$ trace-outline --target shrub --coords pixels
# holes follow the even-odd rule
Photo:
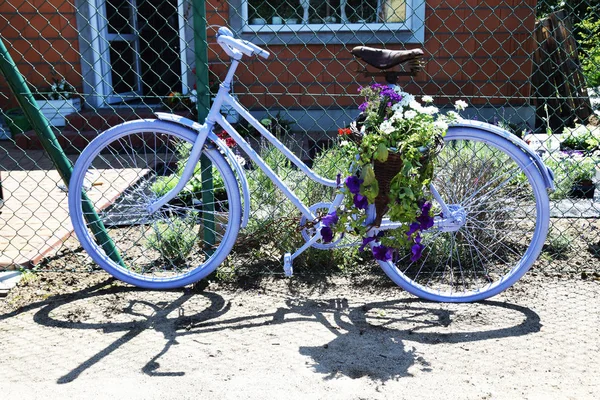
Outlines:
[[[546,242],[544,246],[544,251],[551,257],[555,259],[566,259],[568,255],[572,248],[571,244],[573,240],[571,236],[565,231],[561,231],[552,226],[548,234]]]
[[[587,152],[591,152],[600,149],[600,127],[578,125],[573,129],[566,128],[562,134],[561,149],[566,150],[578,150]]]
[[[177,263],[185,259],[191,252],[197,240],[198,235],[195,229],[196,219],[197,215],[192,215],[187,218],[175,217],[171,219],[154,223],[151,228],[152,230],[147,239],[147,246],[151,249],[158,251],[164,260],[172,260]]]

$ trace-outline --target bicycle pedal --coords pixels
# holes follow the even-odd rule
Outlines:
[[[290,277],[293,276],[293,269],[292,258],[291,253],[285,253],[284,258],[284,263],[283,267],[284,269],[284,273],[286,277]]]

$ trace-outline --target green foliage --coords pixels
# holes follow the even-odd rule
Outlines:
[[[400,171],[391,179],[389,193],[383,193],[389,197],[389,216],[391,220],[405,223],[406,227],[399,228],[399,232],[389,234],[393,243],[386,239],[386,246],[398,248],[405,247],[413,241],[405,233],[410,223],[415,222],[420,215],[423,201],[429,197],[427,189],[433,175],[433,161],[442,144],[449,123],[457,119],[457,114],[441,115],[438,109],[432,105],[424,106],[411,95],[403,92],[397,86],[393,88],[377,84],[364,88],[360,93],[366,97],[366,103],[360,106],[366,117],[362,125],[358,148],[357,175],[360,179],[360,195],[365,196],[371,205],[380,194],[381,184],[377,179],[374,171],[377,162],[384,163],[389,159],[391,154],[400,155],[402,165]],[[347,194],[344,205],[339,215],[340,221],[335,225],[338,232],[346,230],[349,225],[354,232],[364,237],[368,228],[365,224],[367,217],[365,208],[361,209],[357,195]],[[464,109],[466,103],[459,101],[456,109]],[[424,97],[424,102],[429,103],[434,100],[430,97]]]
[[[600,127],[592,126],[578,125],[573,129],[566,128],[562,135],[561,148],[565,150],[579,150],[587,152],[591,152],[600,149]]]
[[[597,10],[589,7],[584,19],[574,25],[577,31],[577,37],[580,47],[580,51],[581,65],[589,87],[593,87],[600,86],[600,17]]]
[[[194,213],[187,218],[180,218],[176,217],[163,221],[156,222],[152,226],[152,230],[147,239],[147,246],[159,252],[164,260],[171,260],[175,262],[183,261],[191,252],[197,240],[197,233],[195,229],[197,213]]]
[[[555,178],[555,191],[550,195],[553,200],[559,200],[568,197],[574,184],[587,180],[592,180],[596,172],[597,159],[593,157],[579,157],[564,155],[557,158],[551,157],[545,158],[544,163],[554,172]]]
[[[158,197],[163,196],[176,186],[180,179],[186,164],[188,160],[192,145],[188,143],[181,143],[177,148],[178,160],[174,172],[171,174],[157,177],[156,181],[151,186],[152,192]],[[194,199],[201,200],[202,186],[201,165],[199,161],[195,167],[193,175],[182,190],[177,196],[183,203],[189,203]],[[213,165],[212,170],[212,182],[214,194],[216,198],[224,198],[226,195],[224,182],[221,175]]]
[[[593,87],[600,86],[600,17],[592,12],[586,18],[575,26],[579,30],[578,35],[578,40],[581,50],[580,58],[584,74],[586,78],[588,86]]]
[[[568,257],[568,253],[571,251],[572,247],[573,238],[565,231],[561,231],[554,227],[551,227],[548,234],[546,242],[544,246],[544,250],[551,258],[556,259],[565,259]]]

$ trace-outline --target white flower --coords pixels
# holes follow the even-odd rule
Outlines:
[[[452,121],[462,121],[462,119],[458,113],[454,111],[448,111],[446,115],[449,120]]]
[[[348,145],[350,143],[346,140],[342,140],[340,143],[340,146],[343,147]]]
[[[190,96],[189,98],[192,103],[197,103],[197,89],[196,91],[195,89],[190,92]]]
[[[415,100],[414,96],[408,93],[403,92],[401,93],[402,97],[401,101],[398,103],[403,107],[405,107]]]
[[[465,110],[468,106],[468,105],[465,101],[461,100],[457,100],[455,103],[455,109],[459,111],[461,111]]]
[[[441,120],[438,120],[434,122],[434,127],[444,131],[448,129],[448,125],[445,121]]]
[[[433,97],[431,96],[426,95],[422,97],[422,101],[425,103],[430,103],[434,101]]]
[[[411,119],[417,116],[417,112],[413,110],[408,110],[404,113],[404,117],[407,119]]]
[[[397,94],[402,94],[402,91],[400,87],[401,86],[395,85],[394,84],[393,89]]]
[[[396,109],[392,116],[390,117],[390,121],[394,121],[403,119],[403,111],[402,107],[398,107],[400,108]]]
[[[381,123],[380,128],[381,131],[387,134],[391,134],[395,129],[393,126],[391,121],[390,120],[386,120]]]
[[[418,101],[414,100],[410,102],[409,106],[414,110],[420,113],[424,113],[425,111],[423,106]]]
[[[403,107],[402,107],[401,103],[394,103],[391,108],[394,112],[398,112],[399,111],[401,112]]]
[[[429,107],[425,107],[421,110],[425,113],[429,115],[433,115],[439,112],[439,110],[437,107],[433,106],[427,106]]]
[[[246,160],[243,156],[239,155],[235,154],[237,155],[234,155],[237,161],[242,167],[246,164]]]

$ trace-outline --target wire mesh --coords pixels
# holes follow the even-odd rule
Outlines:
[[[433,96],[439,109],[450,110],[455,100],[464,99],[470,104],[463,117],[493,123],[518,135],[538,151],[555,175],[556,191],[551,194],[551,227],[545,248],[534,269],[550,274],[598,280],[600,251],[600,192],[594,189],[599,180],[600,146],[599,110],[600,104],[600,11],[593,1],[378,1],[374,0],[286,1],[243,0],[198,2],[169,0],[117,0],[63,1],[6,0],[0,4],[0,33],[72,162],[86,144],[101,132],[126,120],[153,117],[155,111],[173,112],[194,119],[206,111],[201,105],[215,95],[229,62],[215,42],[216,26],[229,26],[243,38],[270,50],[271,59],[246,58],[236,75],[233,92],[248,109],[304,161],[333,180],[340,169],[338,129],[346,127],[358,116],[359,87],[385,79],[371,76],[349,51],[359,45],[396,49],[424,48],[424,68],[417,73],[400,75],[397,83],[410,94]],[[1,270],[32,266],[59,271],[90,269],[95,267],[72,236],[64,187],[4,82],[0,81],[0,106],[3,116],[0,131],[0,240]],[[280,273],[282,255],[302,242],[299,226],[300,215],[261,171],[248,164],[247,173],[252,196],[251,220],[230,257],[218,271],[224,280],[241,273],[255,274]],[[318,188],[263,140],[233,109],[222,109],[228,118],[307,205],[330,200],[330,190]],[[311,249],[297,263],[312,274],[341,269],[359,271],[367,262],[355,249],[342,249],[329,253]],[[207,42],[198,46],[207,51],[207,61],[199,57],[194,41],[194,7],[205,5]]]

